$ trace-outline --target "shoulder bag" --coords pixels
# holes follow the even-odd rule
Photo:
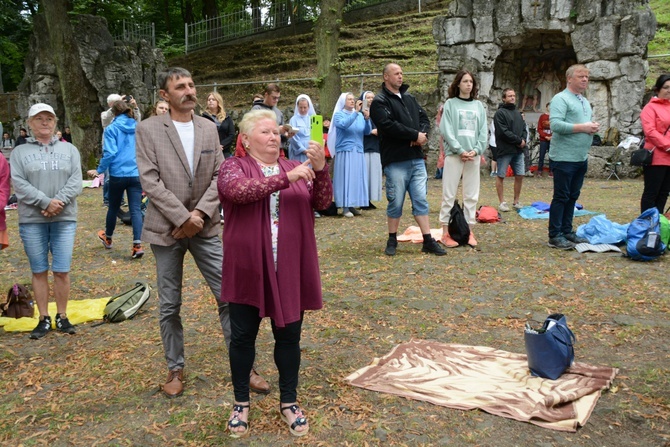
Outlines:
[[[553,314],[548,316],[541,329],[533,330],[527,323],[524,335],[529,368],[532,375],[554,380],[560,377],[563,373],[574,362],[574,350],[575,336],[568,327],[564,314]]]

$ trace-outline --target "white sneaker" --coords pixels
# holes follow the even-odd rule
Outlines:
[[[519,202],[515,203],[514,202],[513,207],[517,210],[519,210],[523,208],[523,205]]]
[[[346,211],[343,215],[348,218],[353,218],[354,216],[354,214],[350,211]]]
[[[321,214],[317,211],[314,211],[314,217],[317,218],[321,218]]]
[[[501,202],[498,208],[498,210],[502,212],[506,212],[510,211],[510,209],[506,202]]]

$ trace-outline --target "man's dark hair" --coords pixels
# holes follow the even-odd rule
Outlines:
[[[507,93],[511,91],[514,91],[514,89],[510,88],[505,88],[502,93],[502,97],[504,100],[507,96]]]
[[[20,133],[22,131],[26,133],[27,133],[27,130],[24,128],[20,128]]]
[[[269,94],[268,95],[274,92],[280,93],[280,89],[278,85],[275,83],[271,83],[267,85],[265,90],[265,94]]]
[[[183,68],[179,67],[168,67],[165,71],[161,72],[157,75],[157,82],[159,89],[163,90],[167,90],[167,84],[169,80],[173,79],[177,80],[183,77],[192,78],[191,73],[187,70]]]
[[[470,75],[473,81],[473,88],[470,94],[470,99],[476,99],[478,94],[478,85],[476,80],[473,74],[469,70],[462,69],[457,73],[455,78],[448,90],[448,97],[450,98],[459,97],[460,90],[458,86],[465,75]]]
[[[660,75],[655,84],[653,88],[654,93],[658,93],[666,82],[670,80],[670,74],[664,74]]]

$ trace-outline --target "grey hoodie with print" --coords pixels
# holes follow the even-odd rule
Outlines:
[[[12,151],[10,161],[12,183],[19,204],[18,209],[19,223],[43,223],[61,221],[77,221],[77,207],[76,198],[82,191],[82,174],[79,151],[70,143],[59,141],[54,137],[48,145],[44,145],[33,138],[28,138],[27,143],[18,146]],[[65,205],[63,211],[54,217],[46,217],[41,214],[49,205],[54,198],[62,201]]]

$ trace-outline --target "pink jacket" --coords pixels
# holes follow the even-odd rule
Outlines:
[[[10,194],[10,170],[9,165],[4,157],[5,156],[0,156],[0,231],[6,230],[6,217],[4,208],[7,204]]]
[[[645,148],[649,150],[655,149],[652,161],[652,165],[670,166],[670,152],[665,151],[670,148],[670,100],[653,97],[643,109],[640,116],[645,137]]]

